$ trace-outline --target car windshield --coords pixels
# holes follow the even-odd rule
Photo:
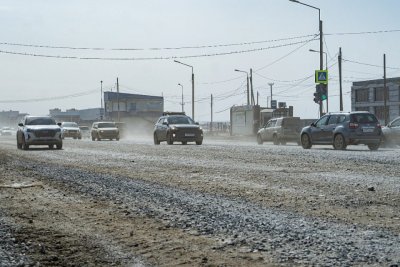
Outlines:
[[[80,126],[79,128],[82,130],[89,130],[89,127],[87,126]]]
[[[116,127],[114,123],[99,123],[98,126],[98,128],[111,128]]]
[[[169,117],[168,119],[168,123],[171,124],[194,124],[193,120],[188,117],[184,116],[177,116],[175,117]]]
[[[33,117],[31,118],[27,118],[25,124],[28,125],[56,125],[56,123],[54,119],[50,118],[37,117]]]
[[[78,127],[78,125],[76,123],[72,122],[66,122],[61,125],[64,127]]]

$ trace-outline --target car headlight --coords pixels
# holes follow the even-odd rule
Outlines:
[[[174,130],[178,129],[174,126],[173,126],[169,129]]]

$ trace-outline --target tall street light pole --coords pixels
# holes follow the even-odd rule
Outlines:
[[[319,18],[319,28],[320,46],[320,51],[319,49],[320,55],[320,70],[323,70],[323,23],[321,19],[320,9],[314,6],[303,3],[297,0],[289,0],[289,1],[303,5],[314,9],[318,10]],[[322,102],[321,100],[319,104],[320,112],[320,116],[322,116]]]
[[[176,60],[174,60],[174,62],[184,65],[191,68],[192,70],[192,119],[195,120],[194,115],[194,77],[193,66],[186,64]]]
[[[250,104],[250,100],[249,85],[249,74],[248,72],[236,69],[234,71],[246,73],[247,77],[247,106],[251,105]]]
[[[184,112],[184,102],[183,89],[183,85],[179,83],[178,84],[180,87],[181,85],[182,92],[182,96],[181,100],[182,102],[181,101],[182,108],[182,112]]]

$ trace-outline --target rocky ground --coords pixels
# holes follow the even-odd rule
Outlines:
[[[190,145],[155,146],[147,139],[93,142],[88,140],[65,140],[63,150],[50,150],[38,147],[27,151],[17,150],[14,138],[0,138],[0,266],[266,266],[307,266],[311,265],[332,266],[395,266],[400,264],[400,166],[399,149],[383,149],[373,152],[363,147],[351,146],[345,151],[336,151],[329,147],[314,147],[309,151],[290,143],[286,146],[258,145],[253,142],[233,140],[206,140],[202,146]]]

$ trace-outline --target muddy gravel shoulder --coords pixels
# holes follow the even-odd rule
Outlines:
[[[0,187],[0,230],[7,238],[0,242],[0,260],[13,267],[13,263],[38,264],[49,266],[177,266],[230,266],[355,265],[388,266],[400,263],[399,178],[399,160],[392,157],[399,152],[395,150],[372,154],[364,150],[345,153],[323,149],[311,152],[288,146],[279,150],[272,146],[222,145],[214,144],[199,146],[156,146],[141,144],[106,142],[100,144],[71,142],[61,151],[42,150],[20,151],[12,148],[10,143],[0,143],[1,156],[1,185],[33,185],[21,188]]]

